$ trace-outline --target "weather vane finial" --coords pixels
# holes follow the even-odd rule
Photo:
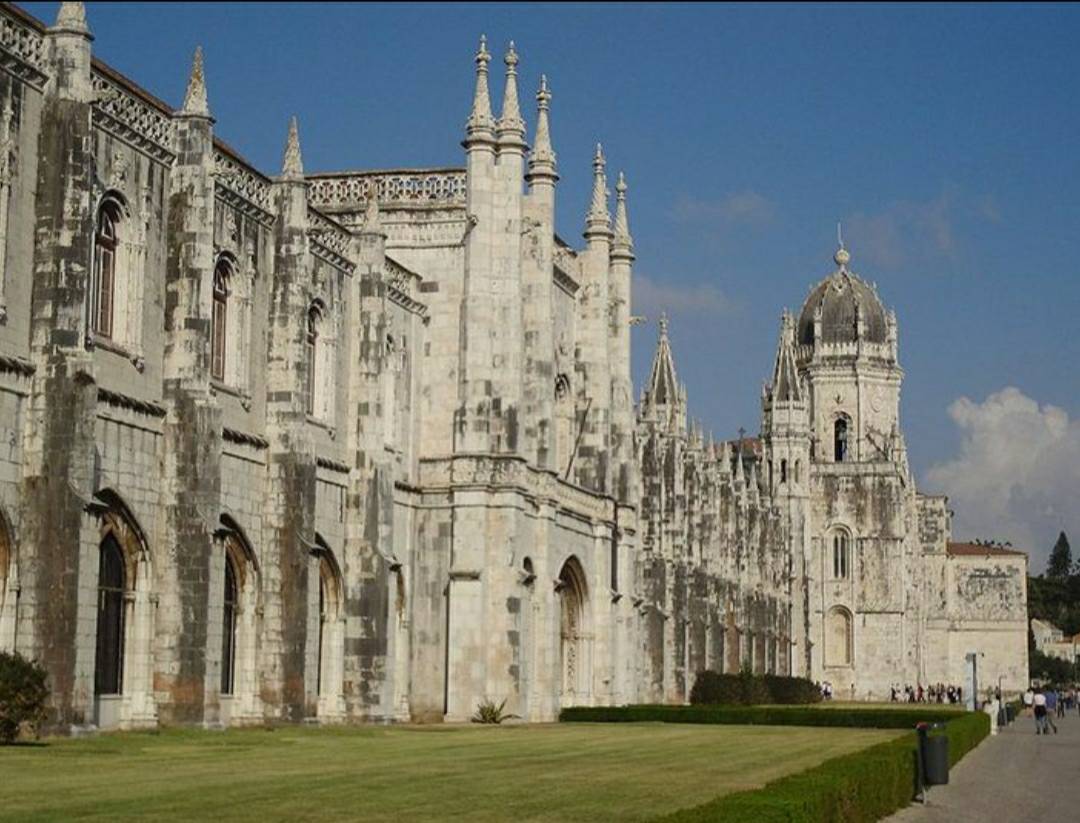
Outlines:
[[[844,244],[842,234],[842,225],[838,220],[837,227],[837,233],[838,247],[842,249],[844,248]]]

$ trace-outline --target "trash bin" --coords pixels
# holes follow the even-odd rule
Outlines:
[[[933,736],[926,735],[923,760],[924,766],[924,783],[928,786],[949,784],[949,756],[948,737],[942,734]]]
[[[918,757],[920,773],[920,788],[924,793],[927,786],[944,785],[948,783],[949,762],[948,749],[948,736],[941,734],[931,737],[929,733],[932,729],[941,729],[943,725],[920,722],[916,727],[918,738]]]
[[[1016,714],[1016,710],[1014,704],[1010,703],[1006,705],[1006,713],[1007,723],[1011,724],[1015,719]]]

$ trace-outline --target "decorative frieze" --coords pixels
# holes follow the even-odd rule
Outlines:
[[[15,76],[40,90],[43,86],[46,79],[45,42],[41,33],[25,23],[5,13],[0,16],[0,66]]]
[[[268,179],[242,164],[215,146],[214,157],[214,173],[216,181],[216,196],[266,227],[273,223],[273,214],[271,184]]]
[[[99,127],[157,160],[170,165],[175,158],[175,149],[173,123],[170,114],[139,98],[95,66],[91,74],[91,82],[95,95],[93,106],[93,117],[95,126]]]
[[[382,209],[398,206],[417,206],[454,204],[464,206],[466,201],[466,172],[462,169],[437,169],[433,170],[405,171],[401,170],[309,177],[309,197],[313,205],[331,207],[364,206],[373,194]]]
[[[349,258],[349,251],[351,237],[347,229],[313,209],[309,209],[308,215],[309,223],[309,237],[312,242],[312,251],[317,257],[350,274],[355,271],[355,265]]]

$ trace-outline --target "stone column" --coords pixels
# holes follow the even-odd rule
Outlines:
[[[163,428],[164,468],[160,492],[164,526],[155,560],[160,588],[157,626],[159,655],[155,689],[166,696],[160,708],[161,720],[168,723],[219,723],[217,695],[220,683],[220,648],[209,648],[209,622],[215,600],[219,609],[225,592],[211,592],[210,583],[214,551],[224,551],[214,538],[221,511],[220,493],[221,411],[210,389],[210,358],[214,207],[213,121],[207,103],[201,51],[197,49],[183,107],[175,116],[177,159],[169,175],[169,213],[165,286],[163,397],[167,412]]]
[[[21,498],[24,506],[19,552],[22,591],[17,632],[22,652],[42,663],[48,673],[51,696],[48,724],[63,728],[92,722],[95,604],[85,602],[80,616],[79,571],[89,552],[80,557],[80,537],[84,524],[84,509],[94,490],[94,436],[97,389],[91,353],[86,350],[86,306],[94,224],[92,212],[91,39],[81,4],[64,3],[56,22],[45,34],[49,79],[45,87],[38,144],[31,320],[31,358],[35,368],[28,405]],[[96,556],[91,574],[97,579]]]

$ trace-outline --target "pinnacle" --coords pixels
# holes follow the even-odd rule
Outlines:
[[[537,126],[529,161],[529,179],[540,176],[544,176],[553,180],[558,179],[555,172],[556,162],[556,156],[551,143],[549,117],[549,108],[552,95],[548,88],[546,76],[542,74],[539,89],[536,94],[537,108]]]
[[[487,49],[486,36],[481,34],[480,46],[475,56],[477,78],[472,109],[466,125],[467,137],[485,136],[489,137],[494,123],[491,107],[487,76],[491,56]]]
[[[86,17],[85,2],[61,2],[53,28],[89,34],[89,30]]]
[[[294,180],[303,179],[303,166],[298,131],[298,122],[296,116],[293,116],[290,121],[288,136],[283,159],[281,178]]]
[[[587,216],[586,225],[586,236],[597,233],[603,234],[610,233],[611,218],[608,209],[608,193],[606,182],[605,167],[606,163],[601,144],[597,143],[593,164],[594,172],[594,183],[590,209]]]
[[[617,200],[614,227],[614,242],[624,254],[632,248],[633,243],[629,228],[626,199],[627,186],[624,174],[620,171],[616,188],[616,194]]]
[[[208,103],[204,72],[202,47],[198,46],[195,51],[190,75],[181,113],[209,117],[210,113]]]
[[[513,41],[510,41],[509,47],[504,59],[506,67],[506,78],[501,116],[498,122],[500,141],[520,142],[524,139],[525,125],[521,116],[518,98],[516,77],[519,60]]]

